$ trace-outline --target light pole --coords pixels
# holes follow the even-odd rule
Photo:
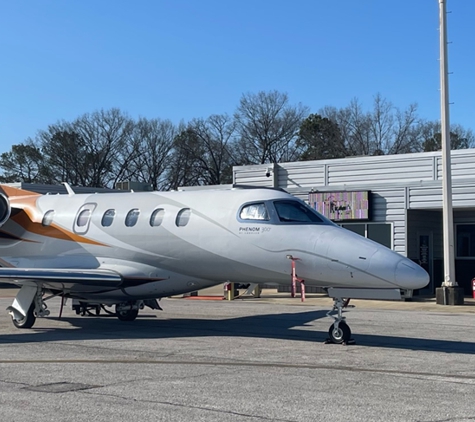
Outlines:
[[[444,279],[441,287],[436,290],[436,300],[438,304],[455,305],[463,304],[463,289],[459,288],[455,278],[454,239],[453,211],[452,202],[451,159],[449,109],[448,78],[447,35],[446,10],[446,0],[439,0],[440,42],[440,69],[441,133],[442,155],[442,206],[443,228],[444,272]]]

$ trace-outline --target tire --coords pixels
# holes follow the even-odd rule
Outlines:
[[[329,331],[329,335],[330,339],[333,343],[340,344],[348,342],[349,339],[350,341],[351,334],[351,330],[349,326],[343,321],[341,321],[338,325],[338,329],[335,329],[335,323],[331,325]]]
[[[12,317],[12,320],[13,324],[16,328],[23,329],[27,329],[32,328],[36,320],[34,313],[35,306],[34,301],[30,306],[26,316],[19,320],[17,320]]]
[[[133,321],[137,318],[139,310],[137,309],[130,309],[126,311],[117,311],[117,306],[116,309],[116,315],[120,321]]]

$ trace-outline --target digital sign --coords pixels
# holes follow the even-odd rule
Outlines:
[[[341,191],[337,192],[309,192],[309,205],[326,217],[333,221],[369,220],[370,216],[370,191]]]

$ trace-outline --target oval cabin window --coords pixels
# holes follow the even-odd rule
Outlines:
[[[187,225],[189,221],[191,214],[191,210],[188,208],[180,210],[176,218],[176,226],[178,227],[182,227]]]
[[[101,223],[103,227],[108,227],[112,225],[115,215],[115,211],[114,209],[110,209],[105,211],[102,218]]]
[[[87,225],[91,216],[91,210],[89,209],[85,209],[79,213],[77,220],[77,226],[79,227],[83,227]]]
[[[159,209],[154,210],[150,218],[150,226],[155,227],[160,226],[162,223],[164,217],[165,211],[165,210],[161,208],[157,208]]]
[[[131,227],[135,226],[138,220],[140,213],[139,209],[133,209],[128,212],[128,213],[125,220],[125,224],[127,227]]]

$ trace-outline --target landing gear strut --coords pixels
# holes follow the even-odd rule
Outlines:
[[[329,339],[327,339],[326,343],[345,344],[354,344],[354,340],[351,339],[351,330],[349,326],[345,323],[345,318],[342,314],[342,309],[348,305],[350,299],[344,300],[341,298],[334,298],[333,308],[326,314],[336,321],[330,326],[329,331]],[[332,314],[334,311],[338,311],[336,316]]]

